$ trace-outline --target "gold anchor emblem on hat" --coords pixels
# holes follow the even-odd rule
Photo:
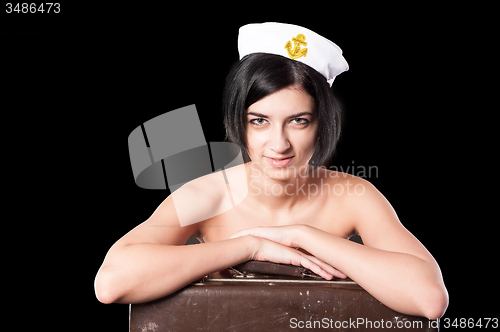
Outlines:
[[[306,37],[302,34],[298,34],[296,37],[292,38],[292,40],[294,44],[294,48],[292,50],[292,44],[290,40],[285,44],[285,48],[287,51],[291,59],[295,59],[299,58],[303,56],[305,57],[307,53],[307,48],[305,48],[301,49],[300,46],[307,46],[307,42],[305,42]]]

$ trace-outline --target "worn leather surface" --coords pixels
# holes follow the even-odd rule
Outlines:
[[[130,332],[163,331],[311,331],[323,329],[341,331],[378,331],[389,330],[386,325],[391,324],[391,330],[402,331],[438,331],[438,328],[431,328],[427,318],[406,315],[396,312],[382,304],[352,280],[337,279],[332,281],[311,277],[298,277],[253,273],[243,276],[239,273],[229,269],[212,274],[201,280],[186,287],[171,295],[148,303],[130,305]],[[266,268],[275,269],[280,267],[269,266]],[[316,330],[313,324],[316,320]],[[296,267],[285,267],[292,269]]]

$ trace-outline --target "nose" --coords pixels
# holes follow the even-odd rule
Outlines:
[[[284,154],[290,147],[290,143],[287,136],[286,132],[282,129],[280,128],[279,130],[277,127],[275,131],[273,131],[272,136],[270,142],[270,149],[273,151],[277,154]]]

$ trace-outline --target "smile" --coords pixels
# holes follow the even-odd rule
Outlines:
[[[293,155],[292,157],[284,158],[276,158],[265,157],[269,164],[274,167],[284,167],[288,165],[291,161],[293,159]]]

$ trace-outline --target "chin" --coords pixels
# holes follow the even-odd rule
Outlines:
[[[265,176],[274,180],[282,181],[286,181],[295,178],[294,174],[293,169],[291,170],[287,168],[280,168],[270,169],[268,168],[264,170],[264,172]]]

